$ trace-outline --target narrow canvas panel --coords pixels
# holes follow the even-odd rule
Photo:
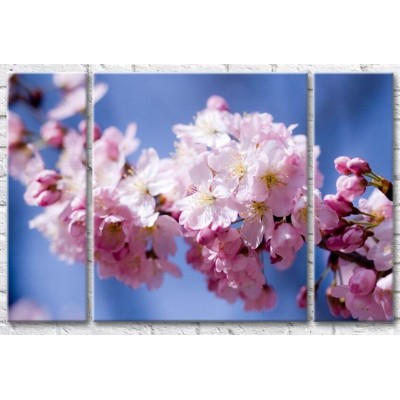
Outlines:
[[[307,78],[305,74],[95,74],[95,87],[107,87],[109,92],[96,104],[93,153],[94,167],[93,181],[95,284],[95,320],[124,321],[150,320],[213,320],[218,321],[241,320],[305,320],[306,313],[306,187]]]
[[[86,167],[86,94],[87,76],[81,73],[33,74],[10,74],[8,84],[8,279],[9,321],[27,321],[86,320]]]
[[[317,172],[315,178],[316,188],[322,192],[315,192],[315,287],[316,293],[315,314],[317,320],[371,320],[384,321],[393,319],[392,287],[393,275],[393,245],[392,134],[393,116],[392,112],[393,74],[316,74],[315,79],[315,142],[320,148],[320,154],[316,164]]]

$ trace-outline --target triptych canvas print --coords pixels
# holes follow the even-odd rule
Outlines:
[[[87,320],[87,243],[93,246],[93,317],[94,321],[307,321],[307,268],[307,246],[315,246],[315,320],[392,320],[392,308],[392,100],[392,74],[317,74],[314,78],[314,144],[307,137],[307,74],[93,74],[93,130],[87,130],[87,76],[83,74],[52,74],[14,74],[9,77],[8,114],[9,166],[8,263],[10,321],[47,320]],[[314,178],[310,176],[309,161],[313,163]]]

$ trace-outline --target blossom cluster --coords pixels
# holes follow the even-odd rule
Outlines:
[[[94,209],[95,255],[101,278],[114,277],[135,289],[144,283],[150,288],[156,288],[161,284],[164,273],[180,276],[181,270],[170,260],[177,248],[174,238],[182,235],[190,247],[187,253],[187,261],[206,276],[208,289],[230,302],[242,298],[246,310],[262,310],[272,308],[276,302],[276,292],[267,281],[264,269],[263,256],[268,253],[273,266],[282,271],[293,264],[297,253],[305,242],[307,217],[306,210],[306,136],[293,134],[295,125],[287,127],[283,124],[274,122],[272,116],[266,113],[236,114],[230,112],[226,100],[218,96],[208,98],[206,108],[198,112],[190,125],[177,124],[172,128],[177,138],[172,156],[161,160],[154,148],[143,149],[136,162],[130,162],[131,156],[139,144],[134,123],[128,126],[124,136],[116,127],[110,127],[101,132],[97,126],[93,148],[94,164]],[[325,215],[321,212],[321,224],[327,224]]]
[[[307,237],[307,206],[309,202],[306,183],[307,145],[306,135],[292,133],[297,126],[275,122],[271,114],[256,112],[239,114],[231,111],[226,99],[211,95],[203,109],[196,114],[192,123],[175,125],[171,128],[176,137],[175,150],[169,157],[161,158],[154,148],[139,149],[136,123],[129,123],[124,133],[114,126],[103,129],[96,125],[93,129],[93,218],[94,256],[100,278],[114,278],[134,289],[144,286],[153,289],[160,287],[166,273],[179,278],[183,272],[173,261],[179,236],[188,245],[187,262],[205,278],[209,291],[231,303],[241,299],[247,311],[261,311],[273,308],[277,301],[277,293],[269,281],[265,261],[267,257],[274,268],[284,270],[292,266]],[[85,119],[86,97],[85,74],[55,74],[52,80],[61,100],[45,114],[41,106],[45,92],[29,86],[18,74],[10,78],[9,103],[24,105],[41,124],[37,132],[33,132],[15,111],[10,111],[8,117],[10,174],[26,186],[24,197],[26,204],[43,208],[29,226],[38,230],[50,241],[52,251],[68,262],[86,262],[86,154],[87,132]],[[393,211],[391,182],[374,173],[365,159],[337,157],[335,166],[340,175],[337,181],[337,192],[323,197],[320,191],[323,179],[318,167],[319,147],[314,148],[315,159],[314,220],[314,244],[330,253],[327,268],[316,284],[316,290],[329,271],[333,271],[333,279],[326,293],[332,315],[365,320],[392,319],[392,239]],[[55,149],[59,156],[55,166],[45,165],[42,150]],[[108,91],[105,84],[97,83],[93,91],[96,102]],[[300,307],[306,307],[307,288],[302,286],[296,299]],[[368,198],[360,198],[356,207],[355,200],[364,194],[368,187],[375,188]],[[79,122],[73,125],[70,117]]]
[[[335,316],[350,317],[361,320],[389,320],[393,318],[392,294],[393,268],[392,240],[393,232],[393,204],[391,199],[392,193],[391,183],[384,178],[374,173],[368,163],[361,158],[338,157],[335,161],[335,166],[340,175],[337,181],[337,193],[326,195],[323,201],[328,206],[337,214],[338,222],[334,228],[322,230],[322,239],[319,245],[330,252],[328,267],[334,274],[334,278],[326,293],[331,313]],[[370,185],[374,189],[368,198],[360,198],[356,207],[354,202],[356,198],[363,195]]]
[[[227,102],[222,97],[212,96],[207,103],[207,107],[196,115],[194,123],[187,125],[175,125],[173,129],[178,139],[174,156],[176,176],[180,190],[174,200],[180,223],[184,229],[186,241],[191,245],[187,257],[188,262],[207,277],[208,288],[231,303],[241,297],[246,310],[259,310],[270,309],[276,304],[276,292],[267,280],[263,260],[265,254],[269,255],[270,261],[278,270],[288,269],[293,263],[297,253],[305,242],[307,218],[306,167],[306,136],[293,134],[296,125],[287,126],[274,122],[270,114],[257,112],[246,114],[230,113]]]
[[[22,75],[13,75],[10,79],[9,104],[19,103],[20,107],[26,107],[31,116],[39,123],[40,127],[37,132],[27,126],[18,114],[10,110],[8,116],[9,160],[9,174],[27,187],[23,198],[28,205],[42,207],[43,211],[30,221],[30,227],[38,230],[51,242],[51,250],[67,262],[86,262],[86,147],[86,79],[85,74],[54,74],[53,79],[53,86],[50,90],[57,92],[59,101],[46,113],[41,105],[46,94],[44,90],[32,88]],[[59,156],[55,165],[46,166],[41,152],[47,149],[56,150]],[[65,119],[78,115],[78,126],[74,126]],[[106,88],[102,85],[104,95]]]

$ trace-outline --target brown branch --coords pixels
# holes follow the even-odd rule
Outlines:
[[[374,262],[371,260],[369,260],[365,257],[356,252],[349,253],[345,253],[338,251],[330,251],[327,247],[326,245],[322,240],[317,246],[325,250],[329,251],[333,254],[346,261],[354,263],[367,269],[371,269],[375,268]]]

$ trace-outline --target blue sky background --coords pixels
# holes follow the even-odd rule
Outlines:
[[[392,89],[393,81],[393,74],[316,74],[315,79],[315,143],[321,146],[320,167],[325,179],[322,191],[323,195],[336,192],[336,181],[339,175],[334,168],[334,159],[339,156],[359,157],[366,158],[374,172],[389,179],[392,179],[392,155],[393,93]],[[330,275],[320,287],[316,302],[316,316],[318,320],[334,320],[328,309],[325,297],[325,292],[332,276]],[[316,279],[320,276],[326,264],[328,252],[316,248],[315,261]]]
[[[283,122],[288,125],[298,122],[299,126],[294,132],[305,134],[307,125],[307,76],[303,74],[196,74],[96,74],[95,81],[108,83],[109,87],[108,93],[95,107],[95,121],[103,128],[113,125],[124,131],[129,122],[135,121],[138,125],[138,137],[141,141],[141,148],[154,147],[162,157],[168,157],[173,150],[174,135],[171,128],[176,123],[190,123],[197,111],[203,109],[209,96],[216,94],[225,97],[230,105],[232,112],[268,112],[272,114],[276,122]],[[268,262],[265,267],[267,279],[274,286],[278,293],[278,305],[273,311],[259,312],[243,312],[243,303],[239,301],[232,305],[207,290],[205,277],[185,262],[186,247],[182,240],[178,242],[178,252],[173,260],[182,268],[183,276],[180,280],[167,275],[162,288],[152,291],[143,288],[133,290],[114,279],[101,280],[95,274],[95,320],[293,320],[306,318],[306,312],[297,307],[295,299],[298,290],[306,281],[306,247],[301,251],[294,266],[285,272],[277,272]],[[135,152],[132,159],[137,158],[139,152]]]
[[[27,206],[23,198],[25,187],[13,178],[9,176],[8,181],[8,258],[9,306],[22,298],[28,298],[47,310],[52,319],[57,320],[86,319],[86,267],[82,264],[67,265],[49,251],[49,243],[37,230],[30,230],[28,225],[30,220],[43,210],[39,207]],[[42,109],[46,112],[57,104],[60,99],[60,92],[53,87],[51,74],[24,74],[20,77],[25,83],[34,88],[38,87],[45,90],[44,102]],[[19,103],[10,109],[20,115],[25,123],[27,129],[38,134],[41,124],[41,118],[34,117],[29,108]],[[58,157],[58,152],[52,148],[41,152],[47,168],[53,168]],[[67,126],[76,127],[82,119],[79,115],[62,121]]]

